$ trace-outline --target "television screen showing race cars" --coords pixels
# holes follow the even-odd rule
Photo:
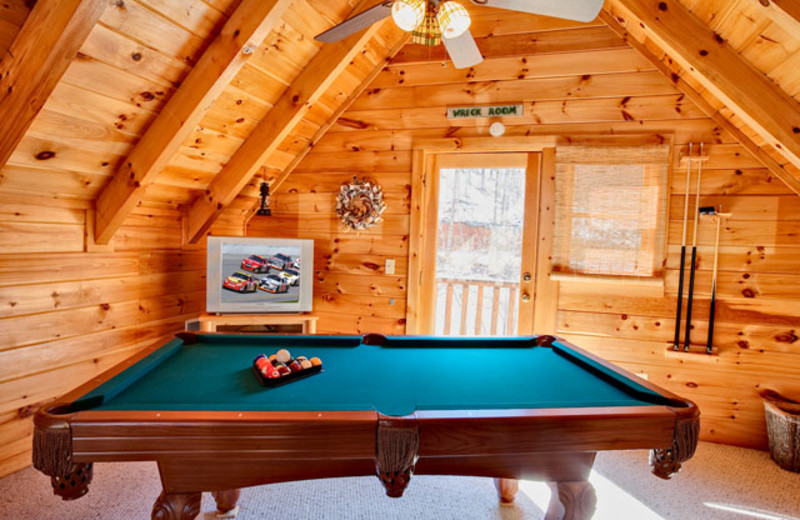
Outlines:
[[[295,303],[299,300],[301,261],[301,248],[297,246],[281,246],[237,244],[222,244],[221,278],[221,297],[223,303]]]

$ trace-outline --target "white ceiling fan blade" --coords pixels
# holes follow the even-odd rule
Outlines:
[[[369,26],[390,16],[391,14],[391,7],[395,0],[386,0],[381,3],[370,8],[353,17],[348,19],[328,30],[316,36],[315,40],[328,43],[337,42]]]
[[[595,19],[603,6],[604,0],[471,0],[475,4],[504,9],[584,22],[589,22]]]
[[[482,62],[483,58],[471,33],[467,31],[455,38],[448,39],[442,37],[442,41],[452,61],[455,68],[459,69],[471,67]]]

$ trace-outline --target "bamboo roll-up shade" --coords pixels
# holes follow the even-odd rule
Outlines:
[[[570,146],[558,147],[556,153],[556,205],[553,271],[561,273],[642,277],[661,277],[664,267],[670,145],[644,146]]]

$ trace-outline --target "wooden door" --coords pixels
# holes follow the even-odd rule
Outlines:
[[[427,203],[421,220],[424,231],[420,245],[417,327],[414,333],[445,335],[503,335],[530,334],[534,332],[541,183],[542,153],[438,153],[427,162],[426,182],[422,183]]]

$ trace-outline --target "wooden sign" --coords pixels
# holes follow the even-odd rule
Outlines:
[[[453,119],[481,118],[502,117],[521,117],[523,114],[523,104],[515,104],[513,105],[495,105],[481,106],[447,107],[447,119]]]

